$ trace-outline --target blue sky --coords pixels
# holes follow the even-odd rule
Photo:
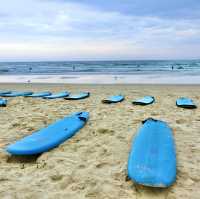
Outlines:
[[[0,61],[31,60],[85,60],[124,59],[185,59],[200,58],[200,0],[170,0],[166,1],[158,0],[111,0],[107,1],[99,0],[7,0],[0,3]]]

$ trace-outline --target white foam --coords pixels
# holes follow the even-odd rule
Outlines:
[[[189,75],[170,75],[172,76],[166,75],[155,75],[151,74],[145,75],[104,75],[101,74],[97,75],[1,75],[0,78],[0,83],[54,83],[62,83],[81,84],[85,83],[86,84],[200,84],[200,75],[193,76]]]

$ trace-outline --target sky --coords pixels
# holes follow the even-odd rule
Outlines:
[[[158,0],[58,0],[0,0],[0,61],[37,61],[78,60],[115,60],[154,59],[195,59],[200,58],[200,0],[170,0],[166,1]]]

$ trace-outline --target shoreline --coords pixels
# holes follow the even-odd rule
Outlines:
[[[200,84],[130,84],[95,84],[87,83],[83,84],[81,83],[77,84],[71,83],[45,83],[47,82],[41,83],[23,83],[19,82],[15,83],[11,82],[7,83],[1,83],[0,81],[0,90],[9,90],[13,91],[17,90],[22,91],[20,90],[25,91],[29,90],[34,92],[41,91],[54,91],[56,88],[56,91],[63,91],[73,89],[71,90],[75,92],[78,88],[78,91],[86,90],[87,92],[87,89],[93,91],[96,89],[109,88],[107,89],[117,88],[119,89],[120,94],[121,92],[120,88],[122,88],[123,92],[123,88],[136,90],[140,89],[143,90],[147,90],[149,94],[152,90],[162,89],[166,88],[167,89],[173,89],[171,90],[177,89],[190,91],[190,89],[193,90],[200,89]]]
[[[99,74],[97,75],[0,75],[0,83],[44,83],[77,84],[130,84],[161,84],[172,85],[170,84],[177,85],[185,85],[189,84],[192,85],[196,84],[200,84],[200,75],[174,75],[161,75],[157,74],[135,75],[105,75]]]

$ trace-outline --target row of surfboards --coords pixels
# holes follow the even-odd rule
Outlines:
[[[71,94],[68,92],[62,92],[54,94],[53,94],[50,92],[41,92],[37,93],[29,92],[18,92],[4,91],[0,91],[0,96],[3,97],[16,97],[21,96],[28,97],[39,98],[41,97],[45,99],[52,99],[63,98],[67,100],[75,100],[84,99],[90,96],[90,93],[88,92],[82,92],[75,94]],[[182,97],[178,99],[177,98],[176,104],[177,106],[185,108],[192,108],[190,109],[197,108],[192,99],[183,97]],[[142,98],[134,101],[132,103],[136,105],[147,105],[151,104],[155,102],[155,98],[152,96],[146,96]],[[122,102],[125,98],[124,96],[120,95],[115,95],[117,96],[112,96],[107,99],[103,99],[102,102],[105,103],[115,103]],[[7,104],[7,100],[5,99],[0,98],[0,106],[6,106]]]
[[[67,100],[77,100],[86,98],[90,96],[90,93],[88,92],[82,92],[75,94],[71,94],[68,92],[62,92],[53,94],[50,92],[40,92],[36,93],[30,92],[18,92],[4,91],[0,91],[0,96],[3,97],[28,97],[37,98],[52,99],[63,98]],[[0,106],[6,106],[7,104],[7,100],[5,99],[0,98]]]
[[[184,97],[183,97],[176,99],[176,105],[179,107],[193,109],[197,108],[197,107],[194,103],[192,99]],[[155,98],[152,96],[144,96],[143,98],[133,101],[132,104],[139,105],[147,105],[151,104],[155,102]],[[107,99],[103,100],[102,101],[102,102],[107,103],[115,103],[123,101],[125,99],[124,96],[118,95],[120,96],[112,96]]]
[[[129,154],[127,170],[128,172],[128,177],[136,183],[141,184],[146,186],[159,187],[168,187],[175,181],[176,177],[176,153],[172,130],[170,128],[165,122],[150,118],[145,120],[133,140],[132,146]],[[58,146],[62,143],[70,138],[78,132],[86,123],[89,118],[89,112],[79,112],[71,115],[52,124],[47,127],[36,132],[26,137],[11,144],[6,147],[6,151],[13,155],[31,155],[40,154],[44,152],[48,151]]]
[[[15,92],[9,91],[0,91],[0,96],[3,97],[20,97],[18,96],[29,97],[38,98],[40,97],[48,99],[64,98],[67,97],[65,98],[80,99],[85,98],[89,96],[89,92],[82,92],[78,94],[73,95],[68,92],[66,92],[66,91],[53,94],[52,93],[48,91],[35,93],[27,91],[25,92],[21,92],[13,91]]]

